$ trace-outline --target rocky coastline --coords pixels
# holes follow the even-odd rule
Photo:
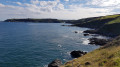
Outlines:
[[[117,26],[115,20],[118,19],[119,19],[120,15],[119,14],[117,15],[111,15],[99,17],[87,18],[74,21],[69,21],[68,23],[74,24],[69,26],[75,26],[82,27],[91,28],[94,30],[87,30],[83,32],[84,34],[82,35],[86,36],[89,36],[91,34],[97,34],[113,38],[117,37],[120,33],[119,30],[120,25],[118,24],[119,20],[117,23]],[[104,46],[108,43],[114,40],[112,39],[104,39],[94,38],[95,37],[89,39],[90,43],[88,44],[93,44],[97,45]],[[72,51],[71,54],[73,58],[77,58],[82,56],[88,53],[81,51]],[[91,63],[89,62],[87,62],[83,65],[91,65]],[[77,67],[81,67],[79,66],[81,65],[77,66]],[[77,33],[77,31],[74,32]],[[68,62],[67,64],[69,64]],[[59,67],[58,65],[57,67]],[[70,67],[69,65],[68,67]]]
[[[95,38],[95,37],[87,39],[91,42],[88,44],[95,45],[99,45],[103,47],[104,48],[100,48],[96,50],[95,54],[94,51],[92,52],[91,53],[93,57],[94,55],[93,56],[93,52],[94,54],[97,55],[96,53],[97,51],[98,53],[101,52],[98,50],[102,50],[101,53],[103,53],[99,55],[101,58],[97,59],[100,60],[102,57],[100,56],[106,55],[104,56],[108,56],[103,52],[105,52],[104,50],[106,50],[106,52],[107,52],[111,51],[108,49],[106,49],[110,47],[110,49],[115,49],[113,50],[117,49],[113,47],[117,47],[116,46],[119,48],[120,37],[119,37],[115,39],[114,38],[120,35],[120,14],[116,14],[118,15],[112,15],[97,17],[88,18],[84,18],[79,20],[71,20],[73,21],[68,20],[64,20],[50,19],[29,19],[31,18],[25,19],[8,19],[3,22],[28,22],[43,23],[41,22],[48,23],[60,23],[64,22],[72,24],[73,25],[67,25],[68,26],[75,26],[79,27],[92,28],[89,30],[87,30],[83,32],[83,35],[86,36],[91,36],[91,34],[96,34],[105,36],[113,38],[114,39],[105,39]],[[87,58],[89,58],[89,54],[91,54],[83,51],[77,50],[73,50],[75,51],[71,51],[71,53],[70,53],[72,58],[78,58],[88,55]],[[58,59],[55,60],[48,64],[48,67],[61,67],[62,63],[62,61]],[[92,65],[92,63],[88,61],[84,61],[86,62],[82,65]],[[106,63],[108,61],[103,61],[98,64],[98,65],[102,65]],[[111,59],[113,56],[111,55],[108,57],[107,58]],[[74,33],[78,33],[76,30]],[[79,67],[80,67],[80,65],[76,66]],[[66,25],[62,25],[62,26],[66,26]],[[115,53],[114,51],[113,53]],[[86,58],[85,56],[84,58]],[[69,64],[68,62],[67,64]],[[70,67],[69,65],[68,67]],[[115,43],[115,46],[114,45]]]
[[[96,45],[103,46],[112,40],[110,39],[104,39],[96,38],[93,36],[93,37],[88,39],[90,42],[88,44],[92,45]],[[87,52],[79,50],[74,50],[70,52],[71,57],[74,58],[78,58],[83,56],[87,54]],[[62,63],[63,62],[59,59],[57,59],[48,64],[48,67],[61,67]],[[92,29],[93,30],[89,29],[91,30],[87,30],[83,31],[83,35],[86,36],[92,36],[91,34],[97,34],[95,33],[96,31]],[[84,64],[88,65],[91,63],[87,62]],[[78,33],[78,31],[74,31],[74,33]],[[99,36],[99,34],[95,35],[98,36]],[[67,25],[63,25],[61,26],[65,26]]]

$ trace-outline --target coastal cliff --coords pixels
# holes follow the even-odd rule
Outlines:
[[[73,21],[69,22],[70,23],[74,24],[72,26],[84,27],[91,28],[95,29],[95,32],[90,32],[93,33],[99,34],[111,37],[115,37],[119,35],[120,35],[120,29],[119,31],[120,27],[120,14],[115,14],[117,15],[112,15],[97,17],[87,18]]]
[[[88,18],[77,20],[70,22],[70,23],[74,24],[71,26],[76,26],[83,27],[92,28],[95,30],[93,31],[86,31],[89,33],[95,34],[99,34],[112,37],[114,38],[109,42],[103,46],[100,47],[100,48],[88,53],[85,55],[76,59],[74,59],[65,63],[65,64],[60,67],[120,67],[120,29],[119,31],[120,27],[120,15],[118,14],[115,15],[111,15],[98,17]]]

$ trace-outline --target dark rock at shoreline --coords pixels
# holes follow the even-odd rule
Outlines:
[[[103,39],[95,38],[91,38],[89,39],[90,43],[89,44],[101,45],[102,46],[106,44],[109,40],[107,39]]]
[[[60,25],[63,26],[67,26],[65,25]]]
[[[82,32],[85,33],[96,34],[96,30],[87,30],[85,31]]]
[[[75,33],[78,33],[76,30]]]
[[[71,54],[72,58],[77,58],[82,56],[86,54],[87,54],[87,52],[79,51],[73,51],[69,54]]]
[[[90,36],[89,35],[88,33],[86,33],[82,35],[86,36]]]
[[[62,26],[66,26],[71,27],[71,25],[60,25]]]
[[[48,63],[48,67],[60,67],[62,65],[62,61],[58,59],[57,59],[53,61],[49,64]]]

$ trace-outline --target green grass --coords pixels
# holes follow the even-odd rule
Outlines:
[[[104,16],[100,18],[101,20],[106,19],[115,18],[120,17],[120,15],[107,15],[109,16]]]
[[[67,62],[62,66],[61,67],[120,67],[120,36],[116,38],[111,42],[102,47],[91,52],[79,58],[75,59],[72,60]],[[115,34],[116,36],[120,35],[120,15],[108,15],[110,16],[106,16],[90,19],[90,20],[85,22],[80,25],[81,24],[76,24],[79,26],[89,27],[93,28],[91,27],[95,28],[93,27],[97,28],[97,32],[106,33],[107,35],[110,34]],[[89,65],[85,65],[86,62],[88,62],[91,64]],[[73,63],[73,66],[72,65]]]
[[[119,13],[118,15],[109,15],[96,18],[89,21],[87,22],[99,21],[110,19],[114,19],[120,17]]]
[[[102,33],[102,32],[110,34],[113,34],[117,36],[118,35],[120,35],[120,17],[117,18],[109,22],[104,24],[101,28],[98,29],[98,32]]]
[[[94,18],[86,18],[86,19],[81,19],[81,20],[73,21],[73,23],[75,23],[75,26],[89,27],[89,28],[97,28],[97,29],[100,28],[106,24],[107,24],[107,23],[110,24],[110,23],[116,23],[117,21],[119,21],[119,18],[118,17],[120,17],[119,13],[118,15],[108,15],[108,16],[94,17]],[[117,18],[118,18],[118,19]],[[117,20],[116,20],[117,19]],[[112,22],[111,22],[112,21]]]
[[[73,67],[120,67],[120,35],[119,37],[115,39],[111,42],[107,44],[105,45],[107,46],[102,47],[91,52],[77,59],[74,59],[71,61],[69,61],[62,66],[60,67],[72,67],[72,63],[73,61]],[[91,64],[89,65],[85,65],[86,62],[89,62]]]
[[[118,17],[118,18],[107,23],[105,24],[109,24],[120,23],[120,17]]]
[[[85,27],[97,29],[97,33],[104,35],[113,37],[116,36],[120,35],[120,14],[118,14],[114,15],[102,16],[101,17],[89,18],[78,20],[77,21],[75,25],[76,26]]]

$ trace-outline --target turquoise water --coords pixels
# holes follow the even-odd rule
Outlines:
[[[14,23],[4,22],[0,22],[0,67],[47,67],[47,64],[53,60],[57,58],[61,59],[64,62],[72,59],[69,54],[71,51],[76,50],[91,51],[99,47],[100,46],[90,45],[86,44],[88,43],[87,39],[91,36],[84,37],[82,31],[87,30],[87,28],[74,27],[60,26],[64,24],[62,23]],[[79,31],[79,33],[74,33],[74,31]]]

